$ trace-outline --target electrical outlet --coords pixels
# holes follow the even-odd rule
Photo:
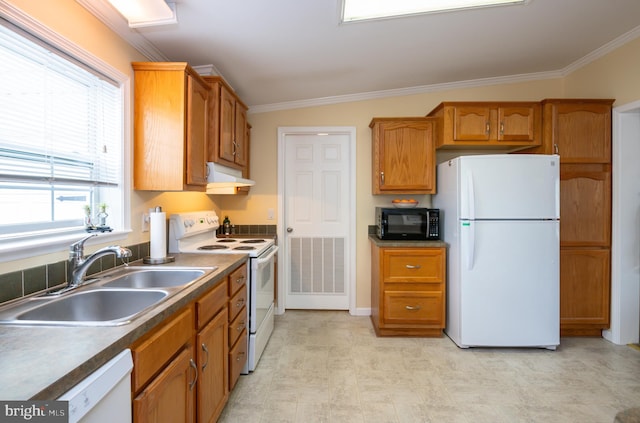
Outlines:
[[[150,217],[148,213],[143,213],[142,216],[141,227],[142,232],[149,232],[150,228]]]
[[[268,210],[267,217],[268,220],[273,220],[274,218],[274,210],[273,208],[269,208]]]

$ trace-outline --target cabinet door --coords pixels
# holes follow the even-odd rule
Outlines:
[[[534,133],[536,114],[533,107],[499,107],[497,111],[498,118],[497,125],[497,139],[500,141],[529,141],[533,142],[535,138],[535,131]]]
[[[384,322],[387,324],[405,324],[434,325],[438,327],[442,326],[445,320],[444,293],[441,291],[392,291],[386,290],[384,293]]]
[[[194,391],[197,368],[193,359],[191,348],[187,347],[181,352],[133,401],[133,420],[138,423],[168,423],[183,422],[187,423],[194,422]]]
[[[199,373],[197,385],[198,422],[205,423],[215,422],[221,413],[228,397],[228,334],[227,312],[226,307],[213,318],[197,336],[196,350]]]
[[[422,194],[435,193],[435,149],[431,121],[390,121],[379,123],[374,137],[378,136],[374,143],[374,194],[411,193]]]
[[[187,127],[186,150],[186,183],[189,185],[204,186],[207,182],[207,172],[206,165],[207,155],[209,99],[209,88],[201,84],[192,77],[188,75],[187,82],[188,87],[187,100]]]
[[[610,165],[562,165],[560,172],[560,238],[561,246],[610,247],[611,231],[611,176]]]
[[[599,102],[588,102],[582,103],[578,102],[556,103],[550,104],[545,112],[545,125],[553,125],[550,129],[552,144],[557,146],[557,150],[561,157],[561,163],[610,163],[611,159],[611,104]]]
[[[235,154],[234,159],[235,163],[244,167],[248,164],[248,153],[246,132],[247,130],[247,109],[243,107],[240,103],[236,102],[235,107],[234,139],[235,144],[234,149]]]
[[[220,91],[220,120],[219,157],[221,159],[231,163],[235,162],[234,152],[234,148],[235,114],[235,99],[232,93],[227,90],[225,86],[221,86]]]
[[[569,329],[573,326],[583,328],[596,327],[595,334],[599,335],[599,329],[609,328],[610,280],[610,249],[582,249],[562,248],[560,252],[560,307],[561,329]]]
[[[454,115],[453,119],[454,123],[454,141],[489,141],[491,138],[491,107],[469,106],[456,106],[454,110]]]

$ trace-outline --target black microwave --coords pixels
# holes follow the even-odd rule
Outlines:
[[[376,216],[377,234],[378,238],[385,240],[440,240],[440,213],[439,209],[420,208],[392,208],[376,207]]]

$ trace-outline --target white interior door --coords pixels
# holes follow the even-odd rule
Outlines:
[[[352,309],[351,292],[353,281],[352,272],[354,252],[353,246],[355,213],[354,200],[353,144],[356,130],[340,128],[279,128],[280,163],[278,167],[281,173],[279,185],[281,194],[280,245],[284,247],[281,255],[284,298],[284,308],[295,309]],[[279,311],[283,311],[279,303]]]

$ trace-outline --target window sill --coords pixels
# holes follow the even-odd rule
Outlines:
[[[37,239],[23,240],[8,240],[0,242],[0,263],[23,259],[46,254],[67,251],[71,244],[90,234],[83,232],[76,232],[78,233],[64,234],[53,236],[43,236]],[[122,230],[119,231],[100,233],[96,236],[86,241],[85,246],[97,245],[113,241],[126,239],[131,230]]]

